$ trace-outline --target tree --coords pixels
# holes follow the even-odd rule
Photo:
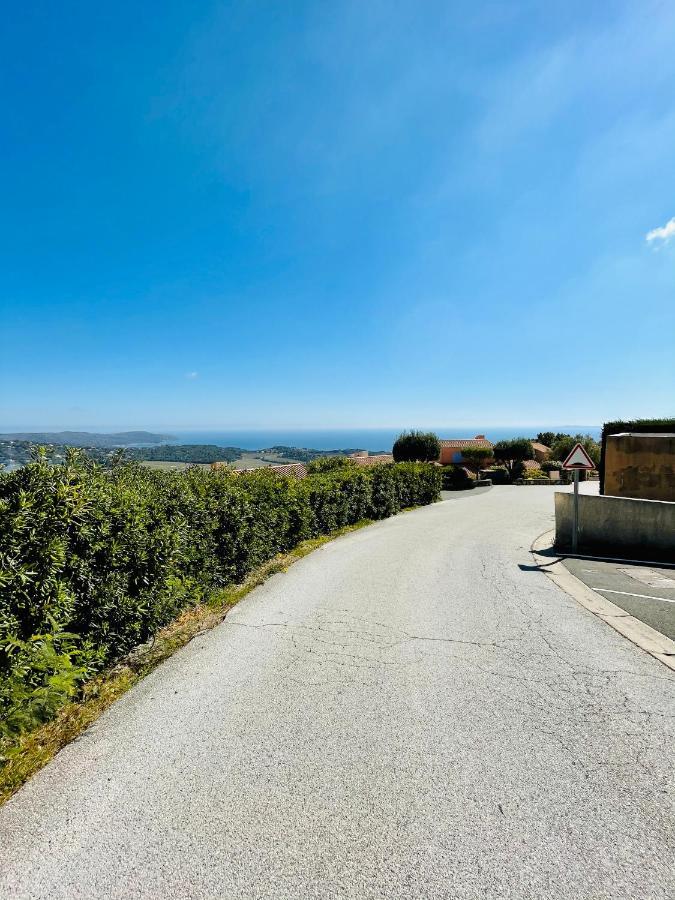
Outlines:
[[[469,447],[462,449],[462,461],[466,463],[470,468],[477,470],[486,466],[493,458],[493,449],[486,447]]]
[[[400,434],[393,447],[393,454],[395,462],[422,462],[437,461],[440,457],[441,448],[439,439],[434,433],[412,430]]]
[[[564,433],[556,433],[549,431],[544,432],[537,433],[536,441],[543,444],[548,447],[551,448],[554,443],[558,440],[569,436]]]
[[[522,470],[522,463],[526,460],[533,459],[534,453],[531,441],[526,438],[516,438],[516,439],[500,441],[493,447],[493,454],[495,459],[503,463],[506,467],[511,479],[513,479],[519,475]]]
[[[601,448],[600,445],[592,436],[579,434],[573,436],[561,434],[556,436],[556,439],[551,447],[551,459],[564,461],[576,443],[580,443],[584,448],[597,468],[599,464]]]

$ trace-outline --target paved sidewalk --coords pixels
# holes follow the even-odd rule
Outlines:
[[[636,618],[675,641],[675,566],[669,567],[622,561],[611,561],[564,557],[562,562],[570,572],[592,589]]]

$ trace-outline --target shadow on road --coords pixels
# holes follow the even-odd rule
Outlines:
[[[537,552],[537,557],[545,557],[548,561],[544,563],[530,565],[520,564],[519,563],[518,568],[523,571],[543,571],[548,567],[565,559],[552,547]]]

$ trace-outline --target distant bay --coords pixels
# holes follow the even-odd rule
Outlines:
[[[236,447],[248,450],[255,450],[276,446],[288,446],[324,450],[354,448],[372,451],[390,449],[403,428],[391,429],[287,429],[177,431],[170,429],[172,440],[168,443],[183,444],[207,444]],[[440,438],[470,438],[480,433],[494,442],[522,436],[534,437],[538,431],[550,431],[574,434],[578,433],[589,434],[597,440],[600,436],[600,425],[543,425],[535,429],[530,426],[464,427],[438,427],[433,429]]]

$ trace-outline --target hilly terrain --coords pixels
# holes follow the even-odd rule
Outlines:
[[[44,444],[79,447],[110,448],[143,444],[155,444],[172,440],[172,436],[151,433],[146,431],[132,431],[107,434],[71,431],[59,432],[30,432],[4,433],[0,434],[0,441],[21,441],[39,445]]]

